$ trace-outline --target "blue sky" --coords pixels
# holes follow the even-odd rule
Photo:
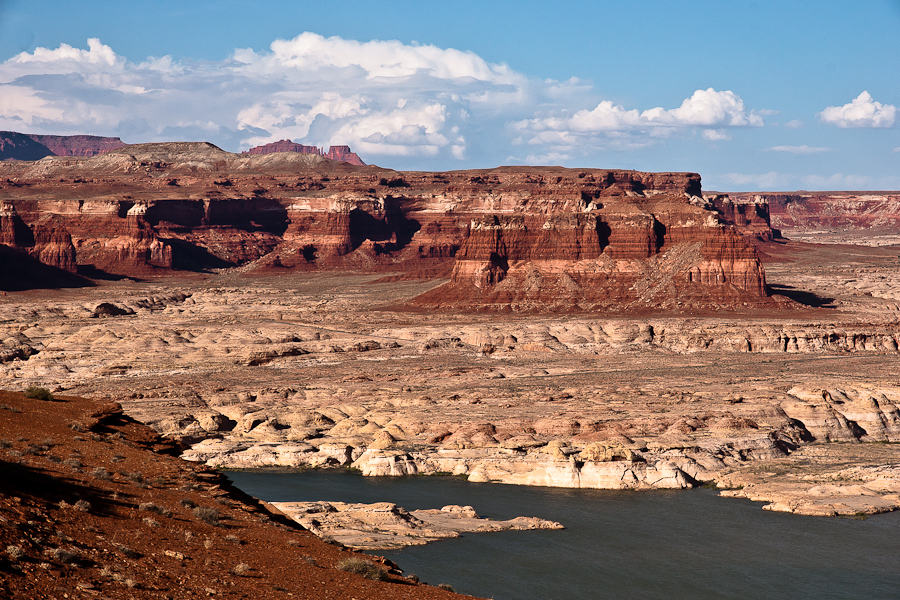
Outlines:
[[[314,145],[349,144],[368,162],[399,169],[445,170],[515,164],[560,164],[564,166],[700,172],[707,190],[900,189],[900,0],[742,2],[655,0],[625,2],[581,1],[381,2],[231,1],[81,2],[0,0],[0,129],[37,133],[117,135],[125,141],[207,140],[232,151],[283,138]]]

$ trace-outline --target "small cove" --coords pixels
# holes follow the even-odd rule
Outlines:
[[[560,531],[519,531],[477,534],[397,551],[378,552],[431,584],[448,583],[460,592],[498,600],[561,600],[638,598],[745,599],[785,597],[895,599],[900,589],[900,514],[875,515],[865,520],[807,517],[762,511],[758,502],[720,498],[711,490],[633,492],[533,487],[470,483],[455,477],[367,478],[341,469],[306,472],[248,471],[227,473],[243,491],[267,501],[297,501],[392,502],[411,510],[455,504],[472,505],[481,516],[500,519],[531,515],[562,522],[568,528]]]

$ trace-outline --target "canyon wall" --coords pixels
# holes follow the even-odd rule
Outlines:
[[[865,230],[900,232],[900,193],[894,192],[797,192],[789,193],[734,194],[731,198],[747,203],[760,202],[768,204],[772,226],[778,228]]]
[[[309,269],[395,270],[451,273],[450,282],[415,301],[415,305],[484,310],[589,310],[630,306],[675,308],[683,304],[729,305],[766,301],[765,275],[750,240],[772,238],[763,201],[739,209],[727,199],[703,199],[698,174],[545,167],[508,167],[440,173],[396,171],[329,160],[319,152],[227,153],[206,142],[131,145],[93,158],[53,157],[36,162],[0,163],[0,195],[25,226],[51,219],[59,231],[54,244],[63,244],[64,233],[71,236],[79,265],[116,275],[142,276],[171,269],[196,270],[240,266],[250,270]],[[57,249],[37,253],[62,265],[66,261]]]

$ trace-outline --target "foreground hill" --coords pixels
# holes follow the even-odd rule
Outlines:
[[[213,470],[177,459],[178,447],[123,414],[119,405],[68,397],[51,402],[24,398],[23,394],[0,391],[0,597],[14,599],[93,597],[104,598],[171,598],[200,597],[266,599],[285,598],[416,598],[429,599],[461,597],[444,590],[418,584],[404,577],[389,563],[369,558],[387,572],[385,581],[374,581],[335,568],[344,559],[363,556],[323,542],[276,511],[232,487],[227,479]]]

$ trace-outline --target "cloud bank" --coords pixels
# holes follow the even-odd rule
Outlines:
[[[863,91],[860,95],[849,103],[842,106],[825,108],[818,116],[821,121],[830,124],[843,128],[887,128],[895,126],[897,108],[892,105],[886,105],[874,100],[868,91]]]
[[[672,137],[691,136],[714,143],[728,141],[739,128],[760,127],[767,112],[750,110],[734,91],[698,90],[675,108],[656,107],[642,110],[605,101],[588,81],[537,80],[501,64],[489,63],[472,52],[392,41],[357,41],[306,32],[290,40],[275,40],[265,52],[239,48],[225,60],[213,62],[187,61],[151,57],[140,63],[128,61],[95,37],[87,41],[87,49],[62,44],[56,49],[38,48],[0,63],[0,128],[35,133],[91,133],[121,136],[127,141],[208,140],[233,151],[284,138],[316,145],[349,144],[369,160],[404,157],[410,160],[438,159],[451,164],[474,156],[532,162],[560,162],[604,149],[624,150],[662,144]]]

